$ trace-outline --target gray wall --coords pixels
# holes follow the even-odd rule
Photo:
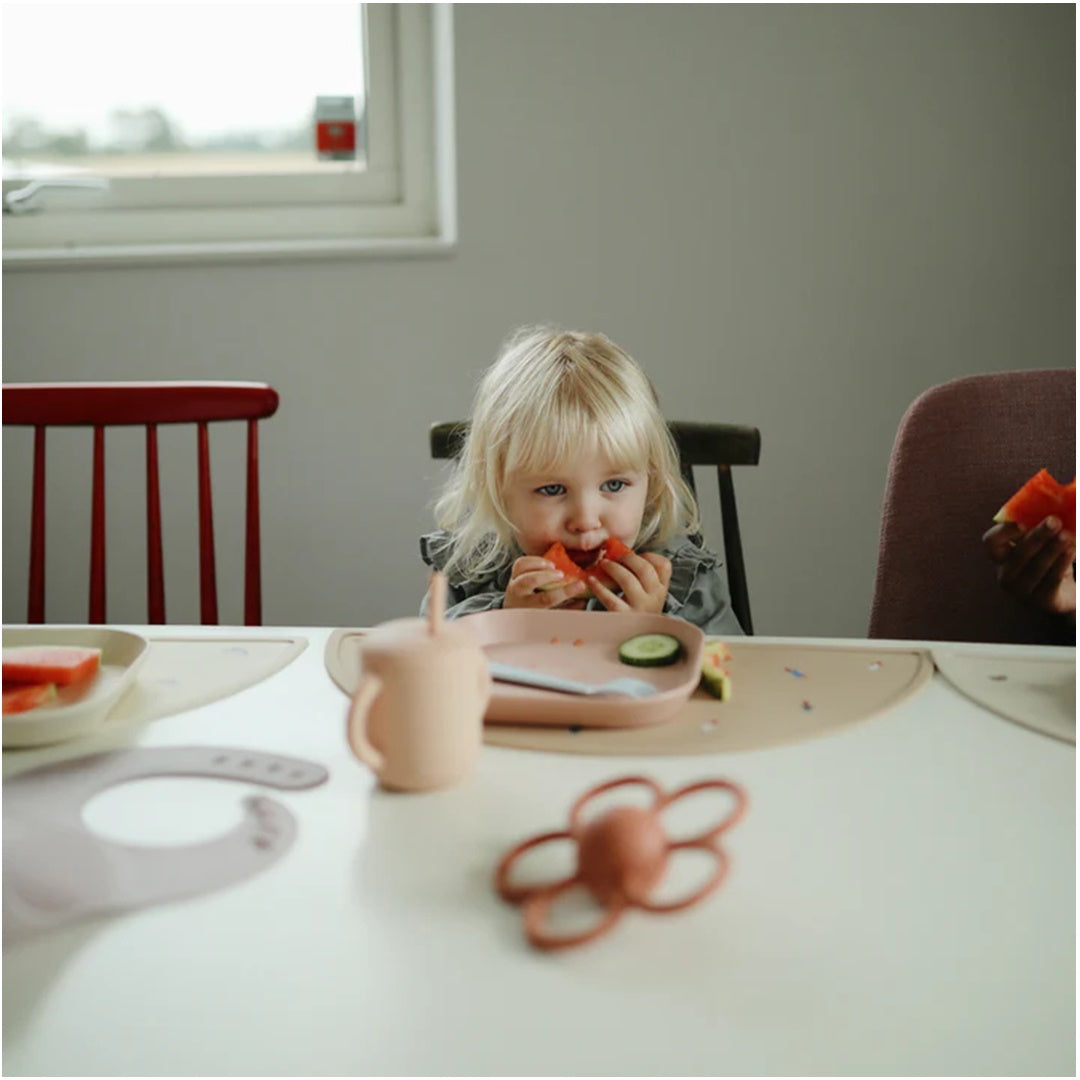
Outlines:
[[[896,426],[907,404],[926,386],[971,372],[1074,364],[1074,10],[1072,6],[713,6],[461,5],[454,8],[460,249],[446,258],[7,273],[4,279],[4,380],[237,377],[268,380],[282,393],[282,410],[263,429],[264,618],[271,625],[363,625],[414,612],[426,577],[416,552],[441,470],[427,459],[427,425],[466,414],[475,381],[511,327],[535,320],[606,331],[650,370],[670,418],[755,423],[763,432],[762,465],[736,475],[758,633],[861,636],[867,627],[884,479]],[[50,510],[77,542],[72,556],[56,538],[50,547],[50,620],[85,620],[87,450],[80,452]],[[4,621],[23,619],[28,495],[15,469],[26,459],[27,431],[4,431]],[[142,498],[116,489],[110,503],[110,620],[143,620],[142,527],[125,523]],[[240,621],[240,516],[229,513],[241,481],[228,473],[217,482],[223,621]],[[197,621],[195,602],[178,596],[195,583],[194,534],[184,511],[169,518],[173,543],[167,554],[172,620]],[[111,455],[137,492],[142,476],[138,441],[115,439]],[[194,500],[194,478],[179,469],[168,478],[180,498]],[[241,442],[230,435],[214,443],[216,468]]]

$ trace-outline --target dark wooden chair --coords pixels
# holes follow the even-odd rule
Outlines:
[[[981,539],[994,515],[1017,488],[1044,466],[1062,483],[1072,478],[1075,470],[1075,369],[1041,369],[965,376],[927,389],[912,402],[899,423],[886,480],[875,585],[869,627],[871,638],[1017,643],[1072,643],[1075,626],[1022,605],[999,587],[993,565],[983,550]]]
[[[761,435],[756,427],[729,424],[670,421],[669,426],[679,452],[682,475],[696,495],[697,491],[693,470],[694,466],[715,467],[717,471],[725,565],[733,610],[746,635],[753,632],[745,565],[731,467],[739,465],[758,465],[760,456]],[[433,459],[449,459],[456,456],[468,431],[468,422],[453,421],[433,424],[430,430],[430,452]]]
[[[34,427],[33,473],[27,623],[45,622],[45,554],[46,428],[58,426],[93,427],[93,446],[90,547],[89,622],[96,625],[106,621],[105,429],[120,425],[142,425],[146,430],[148,623],[166,623],[157,428],[164,424],[193,424],[197,427],[200,611],[202,624],[217,624],[218,613],[208,424],[223,421],[247,421],[244,588],[244,624],[261,625],[261,575],[259,519],[258,421],[276,413],[279,400],[276,390],[259,382],[111,382],[21,383],[3,384],[3,424]]]

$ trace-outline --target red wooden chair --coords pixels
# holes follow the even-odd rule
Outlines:
[[[166,622],[157,430],[158,424],[197,424],[200,606],[202,624],[218,624],[218,613],[208,424],[221,421],[247,420],[247,441],[244,624],[261,625],[261,583],[257,422],[276,413],[279,400],[277,392],[267,384],[248,382],[201,382],[96,382],[3,384],[3,424],[34,427],[33,477],[27,622],[45,622],[45,492],[46,428],[52,426],[81,426],[93,428],[89,610],[89,623],[98,624],[106,622],[105,429],[116,425],[143,425],[146,431],[148,623],[159,624]]]

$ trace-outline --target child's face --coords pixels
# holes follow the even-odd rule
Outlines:
[[[582,562],[589,562],[584,553],[593,551],[612,535],[632,547],[641,526],[647,496],[648,478],[644,472],[617,470],[603,453],[582,454],[571,464],[543,473],[519,473],[509,476],[505,498],[508,514],[515,527],[515,538],[525,555],[541,555],[556,541],[560,541],[573,559],[578,552]]]

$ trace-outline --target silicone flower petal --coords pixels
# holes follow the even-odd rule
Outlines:
[[[495,872],[495,888],[501,897],[511,903],[518,904],[537,894],[560,889],[576,882],[576,876],[562,877],[550,882],[523,886],[512,884],[510,880],[511,866],[524,854],[541,845],[552,841],[574,839],[569,831],[564,830],[539,835],[522,842],[514,847],[500,860]]]
[[[643,910],[654,913],[662,913],[673,912],[684,909],[696,903],[717,889],[726,876],[729,866],[729,859],[726,853],[709,843],[696,842],[692,844],[684,842],[678,846],[685,850],[692,847],[707,852],[717,861],[714,873],[707,882],[691,893],[677,900],[660,903],[647,900],[637,900],[635,905]],[[673,844],[670,850],[677,850]]]
[[[561,896],[574,887],[585,887],[579,878],[573,878],[553,888],[535,892],[526,900],[523,909],[523,919],[526,936],[530,943],[538,948],[549,951],[580,945],[599,937],[614,926],[627,908],[627,902],[621,897],[615,898],[605,907],[597,907],[603,915],[596,924],[584,931],[565,935],[550,933],[547,928],[550,910]]]
[[[712,847],[714,842],[723,832],[732,827],[744,816],[747,808],[747,797],[742,788],[732,782],[721,780],[708,780],[691,784],[677,790],[666,797],[658,810],[665,810],[682,798],[703,790],[725,790],[731,792],[735,800],[733,808],[722,821],[696,836],[686,838],[670,843],[671,850],[696,847]]]

